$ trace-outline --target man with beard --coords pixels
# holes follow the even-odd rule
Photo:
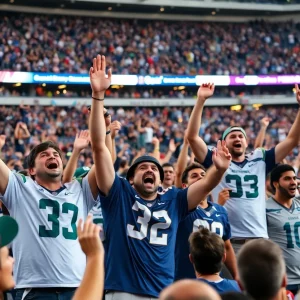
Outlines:
[[[108,150],[105,144],[105,123],[103,117],[103,103],[105,92],[109,87],[111,82],[111,70],[106,74],[106,64],[105,57],[98,55],[93,61],[93,65],[90,70],[90,79],[92,90],[92,106],[89,126],[98,187],[101,192],[100,200],[104,219],[104,229],[106,241],[105,248],[105,263],[106,277],[105,282],[106,300],[149,299],[157,298],[162,289],[171,284],[174,279],[174,270],[176,234],[179,222],[192,210],[207,197],[211,190],[218,184],[229,165],[231,157],[224,142],[219,141],[217,147],[214,151],[213,158],[214,165],[207,172],[205,178],[195,183],[187,189],[181,190],[172,187],[164,193],[158,193],[158,188],[164,177],[163,169],[157,160],[151,156],[142,156],[136,159],[128,171],[126,180],[117,176]]]
[[[231,226],[232,237],[231,242],[236,253],[242,245],[250,239],[257,238],[268,238],[265,209],[265,182],[266,174],[274,168],[276,164],[286,157],[299,142],[300,120],[300,109],[286,139],[270,150],[266,150],[262,148],[258,148],[246,155],[247,143],[247,139],[245,131],[240,126],[233,126],[226,129],[223,134],[222,138],[232,156],[232,161],[221,182],[212,192],[213,199],[218,199],[219,192],[225,188],[230,189],[230,197],[224,205],[228,212],[229,219]],[[212,152],[198,135],[201,124],[201,117],[205,101],[213,95],[214,91],[214,84],[203,84],[199,89],[197,95],[197,101],[190,118],[187,131],[187,138],[191,148],[199,162],[206,168],[212,164],[211,156]],[[296,84],[296,100],[300,105],[300,91]]]
[[[12,246],[15,261],[14,270],[14,275],[16,282],[16,300],[26,299],[28,298],[36,300],[49,299],[57,299],[58,294],[65,299],[72,299],[76,289],[80,284],[85,269],[86,259],[78,241],[76,228],[77,220],[86,218],[88,213],[95,203],[98,193],[94,167],[81,182],[75,181],[63,184],[62,179],[63,170],[62,155],[57,145],[49,141],[40,144],[33,148],[28,157],[28,166],[30,177],[11,172],[4,162],[0,159],[0,192],[3,196],[3,202],[8,209],[11,216],[19,222],[19,233]]]
[[[300,241],[299,237],[300,217],[300,200],[296,198],[295,199],[297,183],[295,172],[292,166],[284,164],[273,169],[271,173],[271,185],[275,192],[274,196],[269,198],[266,203],[266,208],[268,232],[270,239],[279,245],[282,250],[285,261],[288,280],[288,284],[287,289],[296,294],[300,287]]]

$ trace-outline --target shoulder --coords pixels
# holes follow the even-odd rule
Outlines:
[[[259,160],[263,160],[265,159],[266,151],[264,148],[257,148],[251,152],[247,154],[246,155],[246,159],[251,160],[255,160],[255,159]]]
[[[227,215],[227,211],[226,208],[216,203],[208,201],[209,205],[213,206],[215,210],[219,213],[222,213]]]

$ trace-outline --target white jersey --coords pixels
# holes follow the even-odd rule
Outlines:
[[[101,205],[100,198],[100,196],[97,200],[97,202],[93,207],[90,212],[90,214],[92,214],[93,219],[93,223],[98,225],[101,229],[100,234],[100,238],[102,242],[105,240],[105,236],[103,226],[103,217]]]
[[[259,148],[246,156],[245,160],[241,163],[231,162],[230,166],[224,175],[220,183],[212,192],[213,199],[216,203],[217,201],[219,193],[225,188],[231,189],[230,198],[224,206],[227,210],[229,219],[231,226],[232,238],[244,238],[259,237],[268,238],[265,209],[265,185],[266,173],[275,166],[275,153],[274,148],[267,151],[261,148]],[[208,156],[203,165],[207,165]]]
[[[270,239],[279,245],[283,252],[283,254],[286,264],[286,268],[288,280],[288,285],[300,284],[300,240],[299,236],[300,220],[300,200],[294,197],[293,203],[291,209],[288,209],[277,202],[271,197],[266,201],[266,207],[268,230],[269,235]]]
[[[86,219],[89,211],[95,203],[86,177],[80,183],[76,180],[65,184],[65,187],[56,192],[51,192],[39,185],[29,177],[10,172],[8,185],[3,196],[3,202],[10,212],[10,215],[16,219],[19,225],[19,232],[13,243],[13,253],[15,260],[14,271],[14,275],[16,282],[16,288],[59,287],[77,287],[81,282],[85,268],[86,262],[86,258],[78,242],[76,226],[79,219]]]

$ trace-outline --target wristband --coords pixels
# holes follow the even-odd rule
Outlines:
[[[111,132],[109,129],[107,132],[106,130],[106,135],[110,134]]]
[[[99,101],[104,101],[104,98],[97,98],[92,96],[92,99]]]

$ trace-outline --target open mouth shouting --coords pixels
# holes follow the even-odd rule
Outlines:
[[[235,143],[234,142],[233,146],[235,149],[240,150],[242,149],[242,144],[239,142]]]
[[[154,186],[155,180],[155,176],[151,173],[146,173],[143,177],[143,183],[146,188],[153,188]]]
[[[46,163],[46,167],[51,170],[56,169],[60,166],[59,165],[57,161],[52,159],[50,160]]]

